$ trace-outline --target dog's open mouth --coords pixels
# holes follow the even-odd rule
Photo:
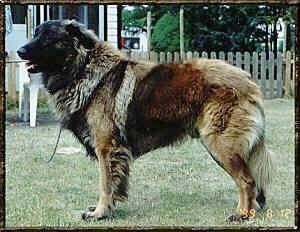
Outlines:
[[[36,73],[41,72],[41,67],[37,64],[36,64],[31,61],[30,61],[26,63],[27,69],[28,67],[27,71],[30,73]]]

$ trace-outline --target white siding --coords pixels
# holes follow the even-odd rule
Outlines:
[[[117,29],[118,28],[117,23],[117,5],[108,5],[107,8],[107,41],[112,45],[117,48],[118,46]]]
[[[99,36],[100,40],[104,40],[104,7],[103,5],[99,5],[99,19],[98,17],[99,23]]]
[[[11,33],[5,38],[5,51],[10,52],[16,52],[21,46],[25,45],[28,41],[26,37],[26,25],[24,24],[13,24],[13,29]]]

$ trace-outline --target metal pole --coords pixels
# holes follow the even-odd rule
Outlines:
[[[63,8],[64,7],[60,6],[59,5],[58,10],[59,19],[62,20],[63,16]]]
[[[84,26],[85,24],[88,29],[88,6],[84,6],[83,11],[83,16]]]
[[[104,40],[104,7],[103,5],[99,5],[99,16],[98,20],[99,24],[98,26],[99,28],[98,33],[99,31],[99,38],[102,40]]]
[[[151,11],[148,11],[147,14],[147,44],[148,52],[152,51],[151,50]]]
[[[182,6],[180,9],[180,55],[182,61],[184,58],[184,11]]]
[[[27,39],[31,39],[33,36],[33,10],[32,6],[28,6],[27,15]]]
[[[41,25],[44,21],[44,5],[40,5],[40,23]]]
[[[50,20],[50,7],[48,4],[46,7],[47,13],[46,21],[47,19],[47,21]]]

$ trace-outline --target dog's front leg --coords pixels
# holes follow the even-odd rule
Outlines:
[[[129,172],[129,163],[131,159],[131,152],[123,146],[117,143],[115,139],[111,137],[107,137],[100,142],[96,148],[96,152],[98,157],[99,164],[100,180],[100,197],[97,206],[93,207],[89,207],[87,211],[82,215],[83,219],[93,218],[98,219],[102,219],[111,216],[112,213],[115,206],[115,201],[122,201],[127,199],[128,180]]]

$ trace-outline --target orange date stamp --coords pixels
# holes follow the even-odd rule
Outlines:
[[[294,214],[294,209],[285,208],[283,209],[273,209],[269,208],[261,212],[258,213],[263,216],[264,216],[269,219],[273,218],[274,217],[279,217],[287,219],[293,216]],[[251,210],[240,210],[240,214],[245,216],[249,218],[250,219],[255,217],[258,212],[254,209],[249,209]]]

